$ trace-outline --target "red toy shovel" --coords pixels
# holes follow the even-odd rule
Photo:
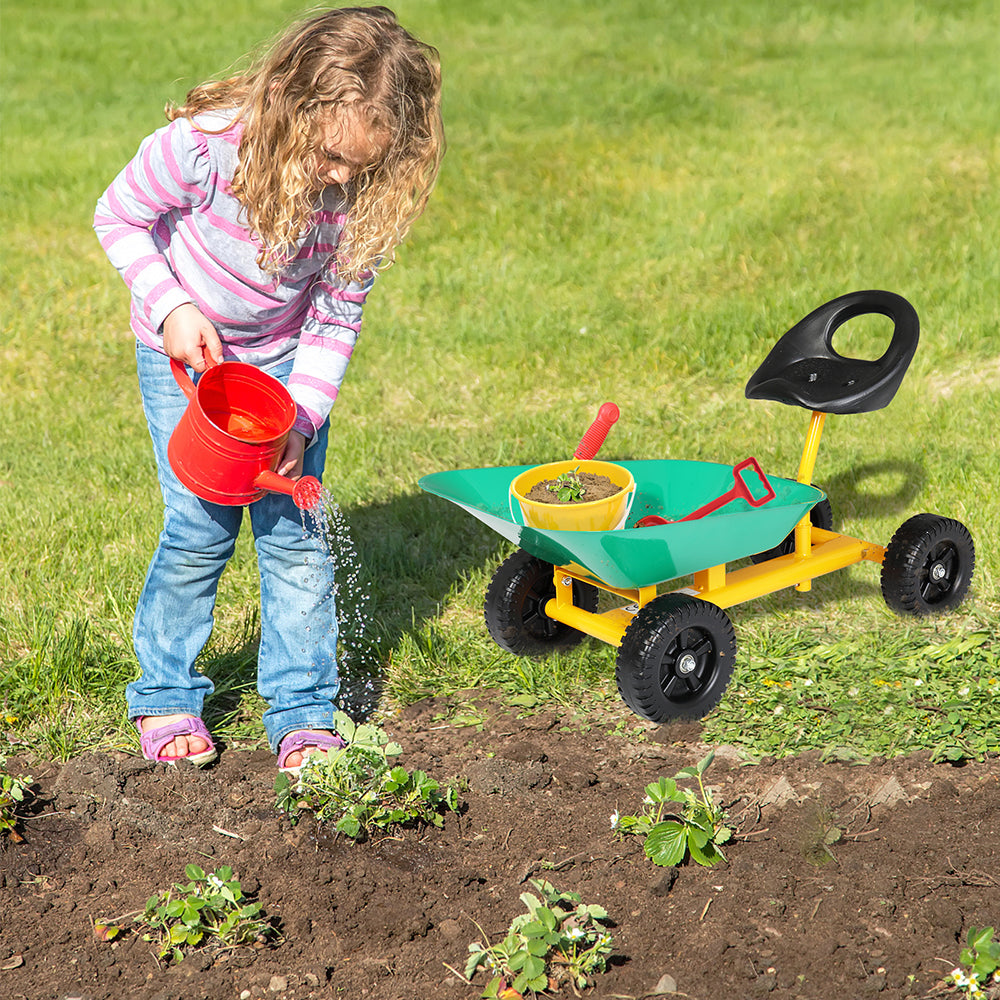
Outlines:
[[[649,515],[637,521],[635,527],[644,527],[682,522],[699,519],[736,499],[743,499],[752,507],[759,507],[774,499],[776,494],[755,458],[751,456],[733,468],[734,486],[730,490],[682,518],[669,520],[657,515]],[[755,472],[764,491],[764,495],[755,498],[741,473],[750,468]]]

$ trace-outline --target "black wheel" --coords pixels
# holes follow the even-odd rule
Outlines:
[[[920,616],[944,612],[959,605],[968,591],[975,563],[974,543],[969,532],[960,521],[924,512],[911,518],[896,531],[887,548],[881,576],[882,593],[889,608],[899,614]]]
[[[832,507],[828,498],[825,497],[814,505],[810,512],[810,519],[813,527],[829,530],[833,530],[833,518]],[[756,564],[764,562],[777,557],[793,553],[795,549],[794,528],[779,545],[773,548],[751,556],[751,561]]]
[[[680,594],[667,594],[653,600],[639,611],[626,629],[617,659],[616,676],[619,693],[627,705],[637,714],[653,722],[661,723],[680,718],[701,718],[719,703],[732,674],[737,647],[733,626],[724,610],[711,603]]]
[[[484,605],[485,622],[490,635],[501,648],[515,654],[534,656],[573,646],[582,640],[585,634],[551,618],[545,612],[546,603],[556,594],[553,576],[553,565],[532,556],[523,550],[517,550],[498,567],[487,590]],[[597,588],[589,584],[573,580],[573,599],[575,606],[592,613],[597,610],[599,595]]]

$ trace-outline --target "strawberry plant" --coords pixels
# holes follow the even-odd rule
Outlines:
[[[684,768],[673,778],[662,778],[646,786],[643,811],[637,815],[620,816],[617,812],[611,816],[612,828],[622,835],[637,835],[645,838],[644,851],[655,864],[663,866],[677,865],[689,856],[698,864],[709,867],[725,859],[721,846],[731,838],[731,832],[725,824],[725,812],[715,801],[711,790],[704,785],[704,775],[714,759],[713,751],[695,765]],[[684,778],[695,778],[699,790],[678,786],[677,781]]]
[[[491,1000],[521,1000],[526,994],[535,995],[548,989],[557,989],[567,981],[576,992],[590,984],[593,973],[605,970],[612,943],[611,935],[600,925],[608,919],[607,911],[599,905],[581,903],[579,894],[572,892],[558,892],[548,881],[531,879],[531,883],[541,896],[525,893],[520,897],[528,912],[515,917],[504,939],[492,945],[478,941],[470,944],[465,976],[470,980],[479,968],[483,967],[493,974],[482,996]]]
[[[29,787],[33,779],[29,776],[16,776],[0,771],[0,835],[7,835],[12,840],[16,842],[22,839],[17,830],[17,825],[21,817],[17,811],[29,794]],[[6,760],[0,757],[0,766],[5,765]]]
[[[995,927],[978,928],[971,927],[967,936],[967,947],[962,950],[959,960],[964,968],[955,968],[947,979],[948,983],[964,991],[970,1000],[986,1000],[987,996],[998,995],[991,992],[987,994],[990,984],[996,986],[1000,985],[1000,943],[994,937]]]
[[[382,729],[370,724],[355,725],[345,713],[336,713],[334,723],[337,731],[348,744],[343,748],[308,756],[297,779],[281,773],[275,783],[277,809],[287,813],[294,823],[303,810],[310,810],[320,822],[333,821],[337,831],[355,839],[361,839],[375,831],[415,823],[443,826],[443,813],[458,810],[458,791],[451,786],[443,788],[423,771],[410,771],[391,762],[402,753],[402,748],[390,740]]]
[[[234,878],[231,867],[222,866],[215,872],[207,873],[197,865],[189,864],[185,869],[188,883],[176,883],[170,888],[150,897],[143,910],[131,915],[138,928],[145,928],[143,939],[157,944],[159,958],[180,963],[188,950],[211,944],[225,949],[264,940],[275,932],[261,914],[262,904],[244,901],[240,882]],[[98,919],[94,924],[95,937],[103,941],[111,941],[123,931],[118,921],[126,918]]]

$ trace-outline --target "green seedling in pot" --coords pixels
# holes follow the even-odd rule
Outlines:
[[[548,485],[548,489],[556,494],[559,501],[564,503],[573,502],[579,502],[583,497],[586,491],[575,469],[558,476],[556,480]]]

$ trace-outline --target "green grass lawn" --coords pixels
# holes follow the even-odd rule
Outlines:
[[[682,458],[735,463],[752,452],[769,472],[795,476],[806,412],[743,399],[743,385],[781,332],[828,298],[859,288],[886,288],[908,297],[921,316],[921,345],[898,396],[885,411],[829,419],[814,478],[830,495],[838,529],[884,543],[907,516],[926,510],[962,519],[978,545],[973,595],[958,615],[927,621],[900,621],[883,606],[876,567],[865,564],[816,582],[809,594],[785,593],[731,610],[741,648],[735,682],[706,725],[708,739],[738,744],[749,756],[814,748],[863,756],[930,748],[940,755],[980,754],[1000,744],[997,450],[1000,403],[1000,326],[996,308],[1000,77],[994,68],[998,34],[992,2],[836,3],[719,0],[712,4],[400,0],[399,19],[442,51],[449,152],[428,212],[369,302],[364,336],[335,409],[327,479],[351,524],[367,589],[368,669],[378,674],[386,709],[422,696],[497,687],[526,707],[550,700],[643,732],[614,692],[614,648],[589,640],[575,652],[539,662],[502,654],[482,627],[481,597],[508,544],[459,509],[418,490],[421,475],[451,468],[533,463],[568,457],[602,400],[616,400],[623,414],[601,454],[610,459]],[[0,677],[7,747],[61,756],[88,746],[132,746],[121,689],[137,670],[130,642],[131,615],[160,526],[161,503],[136,387],[126,291],[89,230],[94,202],[146,134],[163,123],[162,104],[227,67],[301,9],[290,2],[156,5],[142,0],[114,13],[92,0],[54,0],[43,19],[23,0],[7,0],[3,27],[0,336]],[[223,580],[215,634],[202,662],[218,686],[207,716],[231,740],[261,739],[254,675],[257,567],[245,538]],[[880,353],[887,325],[864,319],[843,329],[836,346],[869,357]]]

